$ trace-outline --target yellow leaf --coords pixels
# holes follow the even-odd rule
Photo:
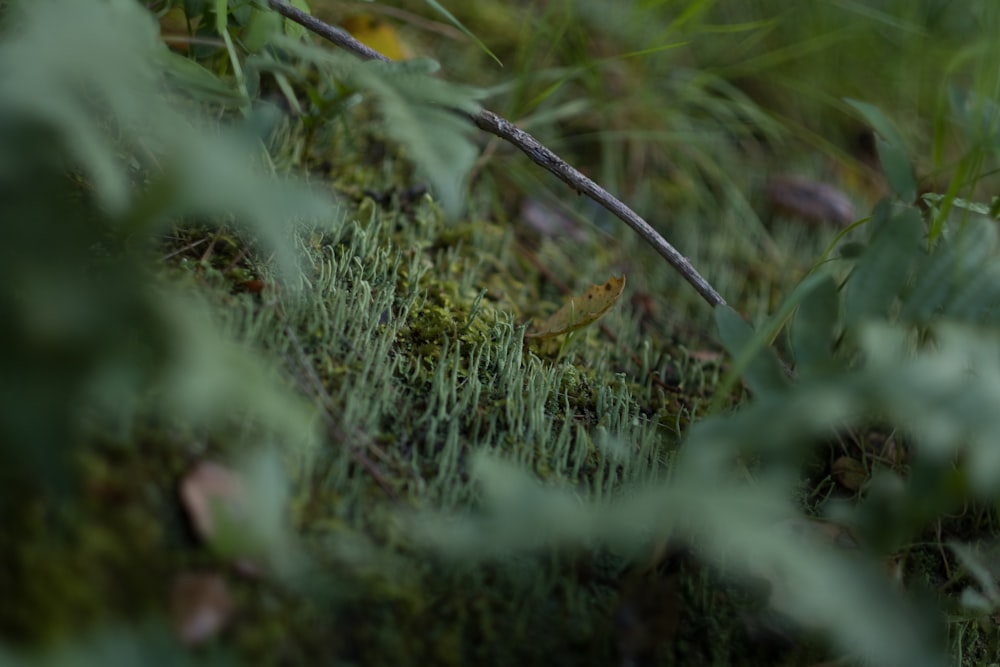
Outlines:
[[[370,48],[380,52],[391,60],[397,61],[404,60],[412,57],[412,53],[402,41],[397,32],[393,27],[379,18],[366,15],[359,15],[346,18],[341,25],[358,40]]]
[[[623,292],[625,284],[625,274],[618,278],[612,276],[605,284],[590,286],[583,295],[574,297],[534,330],[525,335],[525,339],[543,339],[553,337],[576,330],[599,319],[619,298]]]
[[[185,53],[189,51],[191,36],[197,29],[201,18],[196,16],[190,23],[183,9],[178,6],[170,10],[159,18],[160,32],[161,36],[170,49],[176,52]]]

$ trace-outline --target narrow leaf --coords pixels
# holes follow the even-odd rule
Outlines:
[[[463,24],[449,11],[445,7],[435,0],[424,0],[428,5],[437,11],[447,19],[451,24],[474,42],[479,48],[493,59],[502,68],[503,64],[497,56]]]
[[[871,126],[873,130],[892,146],[901,150],[906,150],[901,137],[891,122],[878,107],[868,103],[853,99],[847,98],[845,102],[859,112],[864,119]]]
[[[215,22],[215,29],[220,35],[227,30],[228,8],[228,0],[215,0],[214,6]]]

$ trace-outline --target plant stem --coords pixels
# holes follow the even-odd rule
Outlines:
[[[725,300],[695,268],[686,257],[679,252],[637,213],[549,149],[531,135],[504,118],[486,109],[468,116],[478,127],[516,146],[534,162],[556,176],[576,191],[589,197],[627,224],[648,243],[713,307],[725,304]],[[270,7],[283,16],[340,47],[364,59],[390,62],[387,57],[358,41],[345,31],[322,21],[290,5],[284,0],[268,0]]]

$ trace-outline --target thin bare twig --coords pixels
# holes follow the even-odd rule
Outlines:
[[[559,178],[576,191],[586,195],[626,223],[657,251],[711,306],[724,305],[726,300],[697,272],[693,265],[641,217],[626,205],[542,144],[531,135],[495,113],[485,109],[469,117],[478,127],[516,146],[534,162]],[[387,57],[356,40],[347,32],[320,20],[290,5],[284,0],[268,0],[270,7],[285,17],[363,59],[389,61]]]

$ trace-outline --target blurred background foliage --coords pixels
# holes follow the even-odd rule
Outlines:
[[[902,2],[551,1],[439,3],[296,2],[405,62],[361,64],[324,46],[256,1],[43,1],[0,4],[0,322],[0,560],[0,656],[6,664],[262,663],[467,664],[471,661],[654,664],[816,664],[830,657],[881,665],[991,664],[1000,661],[995,553],[1000,383],[996,189],[999,8],[988,2]],[[481,102],[517,122],[649,218],[732,303],[714,313],[626,229],[494,139],[477,136],[451,108],[473,113]],[[554,350],[523,345],[521,324],[612,271],[628,273],[629,303]],[[718,339],[731,360],[720,366]]]
[[[845,100],[860,99],[890,110],[916,170],[921,190],[990,198],[995,188],[995,162],[982,149],[993,142],[989,120],[995,75],[986,64],[997,55],[995,45],[979,37],[999,20],[988,2],[961,7],[944,0],[804,3],[656,2],[581,2],[485,3],[451,8],[473,30],[488,34],[505,67],[495,67],[486,55],[452,57],[463,44],[388,13],[382,17],[413,42],[413,51],[438,57],[456,77],[486,84],[494,93],[487,105],[520,124],[587,171],[662,230],[698,266],[713,266],[712,284],[756,318],[775,307],[788,286],[783,276],[796,280],[829,239],[775,219],[768,201],[768,184],[776,174],[799,174],[832,184],[848,195],[859,217],[887,192],[870,127]],[[561,186],[523,162],[504,163],[502,169],[483,168],[484,192],[502,192],[512,185],[628,244],[633,240],[586,201],[561,197]],[[700,311],[675,277],[659,269],[659,260],[637,244],[626,253],[642,261],[642,276],[655,276],[654,291],[671,294],[672,311],[687,322]],[[317,11],[337,18],[360,10],[359,6],[319,2]],[[415,0],[395,5],[417,12],[423,4]],[[724,267],[735,258],[741,271],[729,276]],[[964,123],[965,110],[984,122]]]

